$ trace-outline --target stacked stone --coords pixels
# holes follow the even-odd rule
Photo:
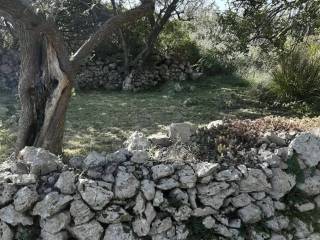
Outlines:
[[[21,151],[16,162],[4,162],[0,168],[0,239],[12,240],[22,226],[31,226],[38,235],[30,239],[57,240],[73,239],[86,240],[128,240],[132,239],[177,240],[187,239],[190,234],[187,224],[191,218],[196,218],[219,239],[302,239],[313,240],[320,239],[320,234],[316,232],[318,222],[307,222],[305,217],[320,206],[320,174],[319,168],[320,138],[310,133],[303,133],[296,136],[288,146],[284,146],[285,140],[276,135],[267,134],[263,140],[278,146],[275,151],[266,154],[269,149],[264,146],[258,153],[262,163],[253,168],[242,164],[230,166],[212,162],[168,160],[162,161],[151,154],[152,149],[168,149],[177,145],[186,146],[191,145],[198,128],[190,123],[170,124],[168,134],[158,133],[147,138],[140,132],[134,132],[126,142],[124,148],[105,156],[93,151],[85,158],[71,158],[68,165],[64,165],[58,157],[43,149],[27,147]],[[297,182],[294,174],[290,173],[290,166],[287,162],[287,156],[294,156],[305,176],[304,182]],[[288,196],[297,190],[309,197],[298,203]]]
[[[4,89],[15,90],[17,89],[19,74],[20,60],[17,51],[8,49],[1,49],[0,47],[0,88]]]
[[[125,76],[125,74],[122,63],[119,61],[115,60],[111,63],[107,63],[98,61],[93,64],[87,64],[78,76],[76,81],[79,89],[122,89],[135,91],[152,88],[164,82],[172,80],[179,81],[184,81],[188,79],[193,78],[196,74],[189,63],[182,64],[172,60],[165,61],[161,61],[161,63],[157,63],[152,67],[145,69],[134,71],[128,76]]]

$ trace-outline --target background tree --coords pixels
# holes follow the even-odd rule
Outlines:
[[[221,24],[225,27],[225,31],[231,32],[237,36],[237,46],[243,50],[247,49],[249,44],[257,44],[267,51],[271,48],[275,48],[281,51],[285,48],[285,44],[288,38],[292,38],[295,43],[301,42],[307,36],[315,34],[320,25],[320,1],[300,0],[289,1],[285,0],[276,0],[272,1],[264,0],[231,0],[229,3],[229,8],[221,14]]]
[[[10,22],[17,33],[19,40],[21,59],[21,74],[19,84],[19,94],[21,105],[21,114],[19,122],[19,129],[17,141],[17,151],[28,145],[32,145],[45,148],[56,154],[61,153],[64,128],[65,116],[73,85],[74,77],[78,70],[80,65],[91,53],[98,45],[114,32],[118,30],[120,26],[126,23],[130,23],[154,10],[154,3],[150,0],[145,0],[138,6],[115,16],[113,16],[98,26],[94,26],[95,30],[83,44],[73,54],[69,51],[64,37],[57,24],[53,13],[64,1],[39,1],[7,0],[0,0],[0,15]],[[41,8],[47,4],[48,8]]]

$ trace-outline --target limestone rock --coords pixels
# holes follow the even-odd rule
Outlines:
[[[105,166],[106,162],[106,157],[94,151],[92,153],[91,151],[85,159],[84,158],[83,164],[83,168],[86,169],[95,168]]]
[[[72,235],[78,240],[100,240],[104,231],[103,227],[97,222],[97,221],[93,220],[91,222],[80,225],[79,225],[72,227],[69,229]]]
[[[97,220],[102,223],[110,224],[114,224],[123,222],[127,222],[131,220],[131,215],[121,207],[116,205],[113,205],[109,206],[105,209],[97,213]]]
[[[30,173],[34,174],[38,176],[47,174],[56,171],[61,168],[62,164],[58,156],[55,155],[46,150],[40,148],[30,147],[25,147],[24,149],[20,151],[19,155],[19,159],[25,164],[27,165],[30,170]]]
[[[160,133],[155,133],[157,134],[153,134],[149,136],[148,135],[148,140],[153,144],[158,145],[156,146],[167,147],[172,144],[171,143],[170,139],[166,134]]]
[[[117,224],[111,224],[106,228],[105,235],[103,239],[104,240],[134,240],[135,238],[133,235],[132,230],[128,227],[123,225],[119,223]]]
[[[163,193],[161,191],[157,190],[155,194],[155,196],[153,200],[153,205],[157,207],[159,207],[164,201]]]
[[[52,234],[43,230],[41,232],[41,239],[44,240],[68,240],[69,238],[68,233],[66,231],[62,231],[54,234]]]
[[[274,217],[271,219],[267,221],[266,220],[265,226],[275,232],[281,232],[283,230],[288,228],[289,226],[289,218],[285,216],[280,216]]]
[[[39,197],[38,193],[37,192],[34,188],[27,187],[23,187],[18,191],[14,197],[14,206],[16,211],[20,212],[24,212],[32,208],[33,206],[37,201]]]
[[[178,176],[179,176],[179,180],[181,184],[180,185],[181,188],[194,188],[196,184],[197,178],[195,174],[193,169],[191,167],[187,166],[185,166],[185,167],[177,172]]]
[[[127,199],[133,197],[137,192],[140,185],[140,183],[132,173],[128,173],[124,171],[119,171],[116,176],[114,191],[115,195],[115,198],[123,200],[123,199]]]
[[[271,180],[271,184],[272,188],[270,193],[275,199],[279,199],[284,196],[294,187],[296,183],[295,176],[285,173],[285,172],[278,168],[275,168],[271,171],[273,172]]]
[[[131,161],[135,163],[141,163],[139,164],[147,162],[149,160],[149,156],[147,151],[143,150],[133,150],[132,153]]]
[[[202,178],[210,175],[217,171],[220,167],[221,166],[217,163],[201,162],[196,164],[195,163],[194,169],[195,167],[195,172],[197,176],[197,177]]]
[[[234,207],[238,208],[246,206],[250,204],[253,200],[249,195],[250,194],[244,193],[243,193],[239,195],[234,197],[231,199],[231,203],[232,203]]]
[[[61,195],[57,192],[51,192],[45,196],[43,200],[37,203],[33,209],[32,215],[38,215],[42,217],[40,218],[46,218],[52,216],[67,207],[67,206],[73,199],[73,197],[69,196]]]
[[[248,223],[250,224],[258,222],[262,219],[262,213],[260,209],[260,208],[253,204],[251,204],[247,206],[238,210],[238,214],[241,219],[244,223]]]
[[[306,178],[304,182],[303,183],[299,183],[297,184],[297,188],[309,196],[314,196],[320,194],[320,176],[316,175],[314,175],[314,176]]]
[[[180,185],[178,181],[172,178],[162,178],[156,186],[158,189],[163,190],[170,190],[174,188],[179,187],[179,185]]]
[[[157,219],[152,223],[151,232],[150,230],[150,235],[153,235],[160,234],[167,231],[172,228],[173,225],[172,220],[170,217],[167,217],[163,219]]]
[[[230,185],[228,183],[222,182],[213,182],[207,185],[205,184],[200,184],[197,186],[198,194],[202,195],[206,195],[210,196],[215,195],[221,191],[227,189]]]
[[[224,203],[224,200],[229,196],[233,194],[236,190],[236,189],[232,187],[230,188],[219,191],[216,195],[200,195],[198,196],[200,201],[203,205],[211,207],[217,210],[221,208]]]
[[[147,236],[150,230],[150,224],[146,219],[142,217],[137,217],[132,223],[133,231],[140,237]]]
[[[90,221],[94,216],[95,215],[85,203],[81,200],[74,200],[71,204],[70,209],[70,213],[73,218],[75,225],[78,225],[86,223]]]
[[[13,205],[12,204],[0,209],[0,217],[1,221],[2,221],[9,224],[13,226],[17,226],[18,224],[27,225],[31,225],[33,224],[33,220],[32,218],[21,213],[15,210]]]
[[[294,228],[295,232],[295,237],[298,239],[304,239],[309,237],[313,232],[313,228],[311,224],[309,225],[301,220],[297,218],[294,218],[291,222],[291,226]]]
[[[71,219],[70,214],[69,212],[61,212],[49,218],[43,219],[40,220],[40,225],[43,230],[51,234],[55,234],[66,228],[69,224]]]
[[[161,178],[167,177],[173,174],[174,173],[174,169],[172,165],[161,164],[159,165],[154,166],[151,168],[152,172],[152,176],[154,180],[157,180]]]
[[[169,127],[169,138],[176,142],[178,141],[183,143],[187,143],[191,140],[191,136],[195,134],[196,130],[196,128],[193,124],[189,123],[172,123]]]
[[[238,170],[234,169],[228,169],[217,173],[215,177],[217,181],[236,181],[240,180],[241,176],[241,174]]]
[[[320,154],[319,156],[320,148],[320,138],[315,136],[311,133],[303,133],[298,136],[290,143],[289,148],[289,154],[290,156],[294,152],[298,154],[299,159],[303,161],[305,165],[309,167],[313,167],[317,165],[320,161]]]
[[[12,184],[8,183],[3,183],[1,184],[0,185],[0,206],[2,206],[6,204],[11,201],[13,197],[17,190],[16,186]]]
[[[148,148],[150,144],[148,140],[144,135],[143,133],[135,131],[130,137],[129,137],[125,143],[126,146],[129,151],[138,150],[144,150],[148,149]]]
[[[0,239],[3,240],[13,240],[14,235],[13,232],[7,224],[1,221],[0,222]]]
[[[97,182],[92,180],[84,179],[80,179],[79,182],[78,186],[78,190],[82,198],[92,209],[97,210],[101,210],[112,200],[113,196],[113,192],[106,189],[101,186],[99,186]]]
[[[186,221],[190,218],[192,213],[192,209],[186,205],[182,205],[184,206],[179,207],[177,211],[174,214],[174,218],[177,222]]]
[[[253,192],[266,191],[270,189],[271,187],[271,185],[269,184],[265,175],[261,170],[257,169],[250,169],[249,168],[247,177],[243,179],[239,182],[240,191],[243,192]]]
[[[141,190],[143,194],[147,201],[152,201],[154,199],[155,193],[155,185],[153,181],[146,179],[141,181]]]
[[[267,197],[264,199],[256,202],[256,205],[258,205],[262,211],[263,215],[265,218],[269,218],[275,215],[275,210],[273,202],[271,198],[269,197]]]
[[[75,183],[76,177],[74,173],[70,171],[64,171],[66,172],[62,172],[59,177],[57,183],[56,181],[55,187],[56,187],[62,192],[60,193],[67,194],[72,194],[75,192],[76,188]]]

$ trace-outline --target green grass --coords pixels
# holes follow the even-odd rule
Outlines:
[[[139,130],[149,134],[164,130],[166,126],[173,122],[189,121],[198,124],[204,124],[216,119],[231,118],[254,118],[273,114],[278,115],[284,113],[278,110],[274,111],[269,109],[253,95],[248,82],[234,75],[212,77],[195,81],[182,83],[183,90],[179,93],[174,90],[175,81],[169,82],[156,90],[135,93],[111,91],[100,91],[76,92],[71,100],[67,116],[65,139],[65,153],[70,156],[77,155],[83,155],[92,150],[111,152],[118,149],[132,131]],[[0,127],[0,160],[9,155],[13,148],[16,127],[6,121]],[[7,108],[7,113],[0,117],[4,122],[9,116],[17,112],[16,98],[0,92],[0,107]]]

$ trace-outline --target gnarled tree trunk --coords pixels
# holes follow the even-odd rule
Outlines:
[[[68,67],[63,66],[63,61],[68,63],[68,59],[58,60],[65,56],[59,56],[50,38],[36,31],[28,30],[24,27],[20,27],[19,35],[21,52],[21,76],[19,86],[19,93],[21,105],[21,114],[19,124],[19,129],[17,141],[17,152],[25,146],[31,145],[44,148],[56,154],[60,154],[62,150],[62,144],[64,129],[65,115],[71,93],[73,80],[73,74]]]

